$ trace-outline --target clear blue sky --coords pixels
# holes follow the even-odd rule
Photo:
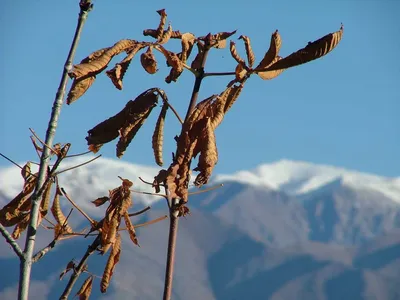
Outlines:
[[[342,42],[334,51],[322,59],[288,70],[274,80],[264,81],[255,77],[250,80],[240,98],[217,130],[217,141],[220,157],[216,172],[223,173],[252,168],[261,163],[274,161],[283,158],[335,165],[388,176],[399,176],[400,164],[400,58],[400,1],[393,0],[245,1],[104,1],[94,1],[95,6],[85,25],[75,61],[79,61],[94,50],[108,46],[123,38],[146,40],[141,34],[143,29],[156,27],[159,21],[156,9],[165,8],[174,29],[201,35],[211,32],[238,30],[238,34],[249,35],[258,60],[262,58],[269,45],[271,33],[278,28],[283,40],[281,55],[285,56],[330,32],[338,30],[342,21],[345,28]],[[32,127],[43,137],[64,63],[75,28],[78,12],[77,1],[19,1],[3,0],[0,5],[1,44],[0,51],[0,151],[17,161],[36,159],[27,128]],[[158,55],[160,72],[150,76],[142,70],[137,56],[125,77],[123,91],[116,90],[106,75],[100,75],[87,94],[71,106],[63,106],[56,141],[73,143],[71,153],[86,151],[86,132],[99,122],[119,111],[129,99],[133,99],[145,89],[155,86],[165,89],[172,103],[184,115],[194,79],[190,73],[183,75],[178,83],[169,85],[163,81],[168,72]],[[157,112],[145,124],[122,159],[130,162],[154,165],[151,147],[151,136]],[[214,51],[205,71],[231,71],[235,66],[228,49]],[[205,80],[200,98],[219,93],[230,78],[211,78]],[[175,146],[171,139],[178,131],[178,124],[171,114],[167,118],[171,122],[165,137],[166,143],[164,159],[168,163]],[[101,153],[107,157],[114,157],[116,141],[102,147]],[[119,56],[110,63],[110,68],[124,56]],[[173,42],[168,46],[178,50],[178,42]],[[7,161],[0,159],[0,166],[9,165]]]

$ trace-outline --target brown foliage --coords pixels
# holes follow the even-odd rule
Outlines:
[[[163,148],[163,136],[165,119],[168,108],[168,104],[164,103],[158,118],[156,124],[152,139],[152,146],[156,163],[160,166],[164,165],[163,164],[162,152]]]
[[[57,184],[56,191],[51,209],[53,215],[56,220],[58,225],[60,225],[63,230],[61,231],[70,233],[72,232],[72,228],[68,225],[68,223],[67,219],[61,209],[60,202],[60,195],[62,195],[62,193],[58,185]]]
[[[280,35],[277,29],[272,35],[271,37],[270,46],[264,57],[255,69],[256,70],[262,70],[269,66],[275,59],[278,55],[281,47],[281,39]]]
[[[248,61],[248,66],[251,68],[253,65],[255,61],[255,56],[252,49],[250,41],[250,38],[244,35],[242,35],[238,38],[241,39],[243,39],[245,45],[246,53]]]
[[[86,138],[90,150],[95,153],[98,151],[103,144],[111,141],[120,136],[117,146],[117,157],[121,157],[132,140],[147,118],[158,101],[158,96],[155,94],[154,89],[150,89],[141,94],[134,100],[129,101],[124,108],[119,113],[95,126],[95,127],[88,131],[88,135]]]
[[[116,265],[119,261],[120,260],[121,248],[121,238],[119,234],[117,234],[117,235],[114,242],[113,243],[112,250],[110,254],[106,265],[103,274],[101,281],[101,292],[104,293],[106,292],[108,287]]]
[[[238,63],[239,64],[245,64],[245,62],[240,56],[237,51],[235,42],[231,40],[230,43],[230,51],[231,55]]]
[[[281,74],[285,69],[277,69],[279,70],[265,71],[261,71],[257,72],[257,75],[264,80],[269,80],[274,78]],[[272,62],[271,64],[273,64],[278,61],[282,59],[280,56],[277,56]]]
[[[79,296],[79,300],[88,300],[92,290],[93,284],[93,280],[94,278],[91,274],[83,283],[81,287],[78,291],[77,294]]]
[[[100,206],[104,204],[108,201],[110,200],[109,197],[104,196],[104,197],[97,198],[97,199],[92,201],[92,202],[96,207]]]
[[[73,270],[75,267],[75,263],[72,259],[71,261],[69,261],[66,267],[59,276],[60,281],[64,276],[67,273],[71,270]]]
[[[141,56],[141,63],[143,67],[149,74],[153,74],[157,72],[157,62],[155,57],[152,51],[152,47],[150,46],[149,46],[146,52],[142,53]]]

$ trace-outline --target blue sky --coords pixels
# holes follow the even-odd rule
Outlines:
[[[216,132],[220,158],[215,172],[227,173],[284,158],[328,164],[389,176],[399,176],[400,130],[400,59],[400,23],[398,16],[400,1],[392,0],[368,1],[357,0],[281,1],[122,1],[96,1],[83,30],[75,62],[79,61],[93,51],[111,45],[123,38],[149,40],[141,35],[143,29],[156,27],[160,19],[155,10],[165,8],[173,28],[202,35],[212,32],[238,30],[235,40],[241,34],[249,35],[258,61],[269,47],[270,34],[278,28],[283,41],[280,56],[286,56],[328,33],[339,29],[340,23],[345,25],[343,40],[335,50],[322,59],[286,71],[274,80],[264,81],[254,76],[247,84],[243,93]],[[0,152],[18,161],[35,160],[35,153],[29,139],[29,126],[43,137],[64,63],[75,28],[78,12],[77,1],[5,1],[0,4],[1,45],[0,50]],[[120,110],[128,100],[133,99],[145,89],[156,86],[165,89],[175,107],[184,116],[194,80],[190,73],[184,74],[177,83],[169,85],[163,81],[168,71],[159,55],[159,73],[150,76],[142,69],[137,55],[125,77],[123,91],[116,90],[106,75],[100,75],[89,91],[75,103],[62,109],[56,141],[72,143],[71,154],[87,150],[85,138],[87,130]],[[151,136],[157,116],[156,109],[128,149],[122,160],[143,164],[154,165],[151,147]],[[231,71],[236,66],[227,49],[214,51],[207,64],[206,72]],[[174,146],[172,138],[178,131],[178,123],[170,113],[167,118],[164,161],[169,162]],[[229,78],[206,78],[200,95],[201,99],[222,91]],[[115,157],[116,141],[102,147],[101,153],[107,157]],[[178,50],[179,44],[175,42],[166,45],[173,50]],[[109,68],[122,59],[123,55],[111,61]],[[0,166],[10,165],[7,161],[1,159]]]

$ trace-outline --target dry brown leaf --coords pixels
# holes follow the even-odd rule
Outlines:
[[[237,51],[235,42],[231,40],[230,43],[230,51],[231,55],[238,63],[239,64],[245,64],[245,62],[240,56]]]
[[[191,33],[187,32],[189,33],[186,33],[182,34],[181,41],[182,50],[181,55],[181,60],[184,64],[187,60],[190,55],[194,45],[195,41],[195,36]]]
[[[106,71],[107,76],[109,77],[114,85],[117,89],[122,90],[123,86],[123,82],[122,82],[125,74],[132,60],[139,50],[141,50],[145,46],[141,43],[136,43],[135,45],[130,48],[126,50],[127,56],[120,62],[115,65],[114,68],[110,69],[111,70]]]
[[[154,177],[154,182],[153,180],[152,187],[156,188],[155,189],[156,193],[159,193],[160,191],[160,185],[164,183],[166,179],[168,174],[167,170],[163,169],[161,169],[158,174]]]
[[[104,204],[108,201],[109,201],[109,197],[105,196],[103,197],[98,198],[95,200],[91,201],[96,207],[100,206]]]
[[[79,295],[79,300],[88,300],[90,296],[92,290],[93,282],[93,278],[95,278],[91,275],[84,281],[81,287],[77,293],[78,297]]]
[[[61,191],[58,185],[57,185],[52,207],[51,208],[52,213],[58,224],[62,227],[63,227],[65,232],[72,232],[72,228],[68,225],[68,222],[66,218],[61,209],[60,202],[60,195],[62,195]]]
[[[168,104],[164,103],[157,120],[154,132],[152,138],[152,146],[156,163],[160,166],[164,165],[163,164],[162,151],[163,153],[163,145],[164,125],[165,119],[168,108]]]
[[[341,39],[343,34],[343,24],[339,31],[325,35],[325,36],[313,42],[309,42],[305,48],[299,50],[284,58],[279,60],[273,64],[266,68],[266,70],[271,71],[285,69],[302,64],[306,63],[313,60],[317,59],[327,54],[333,50],[337,46]]]
[[[124,215],[125,224],[129,234],[131,240],[135,245],[139,246],[138,240],[136,234],[135,229],[133,225],[127,212]]]
[[[88,76],[82,77],[79,79],[75,79],[72,84],[69,93],[68,93],[66,102],[68,105],[74,102],[82,96],[90,87],[94,82],[96,78],[96,74],[92,76]]]
[[[255,56],[252,49],[250,41],[250,38],[244,35],[242,35],[238,38],[241,39],[244,41],[246,53],[248,61],[248,65],[251,69],[255,61]]]
[[[89,130],[86,138],[90,151],[97,152],[103,144],[111,141],[120,136],[120,139],[117,145],[117,156],[121,157],[125,150],[152,110],[155,106],[158,100],[158,96],[154,93],[154,89],[150,89],[139,95],[135,100],[129,101],[124,108],[124,109],[112,117],[100,123],[90,130]]]
[[[275,59],[278,55],[281,47],[281,39],[280,35],[277,30],[272,34],[271,39],[270,46],[264,57],[259,64],[255,69],[256,70],[262,70],[269,66]]]
[[[108,48],[99,56],[93,59],[88,62],[81,63],[77,65],[75,65],[69,73],[70,78],[79,79],[86,76],[91,76],[96,75],[101,72],[106,68],[113,57],[133,47],[138,41],[133,40],[125,39],[119,41],[112,46]]]
[[[170,51],[166,50],[163,46],[159,45],[159,48],[165,57],[167,61],[168,64],[178,72],[182,72],[183,70],[183,66],[182,62],[179,58],[178,55]]]
[[[236,66],[235,71],[235,77],[237,81],[241,81],[246,77],[247,73],[248,73],[245,65],[241,63],[240,63]]]
[[[26,229],[30,222],[30,214],[26,214],[24,218],[17,224],[16,225],[13,231],[12,236],[13,238],[17,240]]]
[[[21,175],[25,181],[26,181],[29,176],[31,176],[31,163],[28,161],[23,167],[21,170]]]
[[[64,276],[67,273],[71,270],[75,268],[75,264],[73,260],[69,261],[66,267],[60,275],[59,277],[60,281]]]
[[[169,40],[171,37],[173,31],[172,28],[171,23],[170,25],[169,23],[168,28],[165,32],[164,31],[161,37],[159,38],[158,43],[159,44],[164,44],[169,41]]]
[[[199,37],[199,40],[201,40],[205,42],[205,43],[209,43],[210,46],[213,47],[220,49],[222,49],[226,47],[226,39],[236,33],[236,29],[235,31],[229,32],[221,32],[213,35],[209,34],[207,36]]]
[[[262,71],[264,72],[258,71],[257,74],[258,76],[264,80],[269,80],[274,78],[281,74],[285,69],[278,69],[280,70],[266,71]],[[273,60],[272,64],[273,64],[278,61],[282,59],[280,56],[278,56]]]
[[[164,29],[166,23],[167,15],[165,11],[165,9],[162,9],[157,11],[161,18],[160,19],[159,25],[156,31],[156,36],[154,37],[158,40],[160,40],[162,38]]]
[[[191,68],[194,69],[200,69],[201,67],[201,62],[203,61],[204,53],[204,45],[199,42],[196,43],[198,50],[198,52],[196,56],[192,62],[191,64]]]
[[[104,293],[106,292],[108,287],[115,268],[120,259],[121,249],[121,238],[119,234],[118,234],[113,245],[112,250],[109,257],[106,265],[104,270],[101,282],[101,292]]]
[[[216,141],[214,132],[214,128],[211,125],[210,119],[207,119],[206,125],[200,137],[199,145],[201,145],[200,151],[200,155],[198,165],[193,171],[200,171],[195,180],[194,183],[197,187],[207,183],[212,173],[214,167],[218,160],[218,153],[216,145]]]
[[[143,35],[146,36],[150,36],[157,39],[157,30],[155,29],[147,29],[143,30]],[[179,30],[174,30],[176,31],[172,31],[171,36],[170,38],[175,39],[181,39],[182,35]],[[167,31],[165,30],[162,32],[164,33]]]
[[[183,70],[178,72],[176,69],[172,68],[171,67],[170,74],[165,78],[165,82],[169,84],[170,83],[173,81],[176,82],[179,77],[183,72]]]
[[[150,46],[149,46],[146,52],[142,53],[141,56],[141,62],[142,66],[149,74],[153,74],[157,72],[157,62],[155,56],[152,51],[152,47]]]

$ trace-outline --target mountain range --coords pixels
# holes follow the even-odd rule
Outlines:
[[[400,178],[389,178],[328,166],[285,160],[269,164],[264,164],[252,170],[226,175],[215,175],[208,186],[223,186],[204,193],[190,195],[189,200],[190,215],[180,220],[173,299],[322,299],[400,299]],[[158,223],[137,229],[141,248],[134,246],[124,234],[120,264],[116,267],[110,290],[104,295],[100,295],[97,282],[94,286],[92,299],[160,299],[162,294],[168,227],[168,219]],[[119,176],[133,180],[135,191],[152,192],[151,188],[139,180],[138,175],[149,182],[158,172],[158,168],[136,165],[110,159],[100,158],[89,164],[60,175],[60,183],[74,200],[93,218],[101,218],[105,209],[96,207],[89,201],[108,194],[108,190],[120,185]],[[56,299],[67,282],[58,280],[58,276],[69,260],[81,258],[90,242],[82,237],[64,241],[34,266],[31,299]],[[10,272],[0,272],[0,299],[15,299],[18,263],[5,241],[0,243],[0,267]],[[0,169],[0,207],[16,195],[22,187],[22,179],[16,167]],[[152,208],[148,213],[132,219],[135,224],[156,218],[168,213],[163,198],[134,193],[134,211],[151,204]],[[89,259],[89,270],[101,276],[106,257],[96,256]],[[52,232],[40,231],[37,248],[44,247],[51,239]],[[78,227],[87,226],[83,218],[74,211],[70,221]],[[62,169],[83,163],[83,158],[76,158],[63,164]],[[67,203],[61,203],[65,211],[70,207]]]

